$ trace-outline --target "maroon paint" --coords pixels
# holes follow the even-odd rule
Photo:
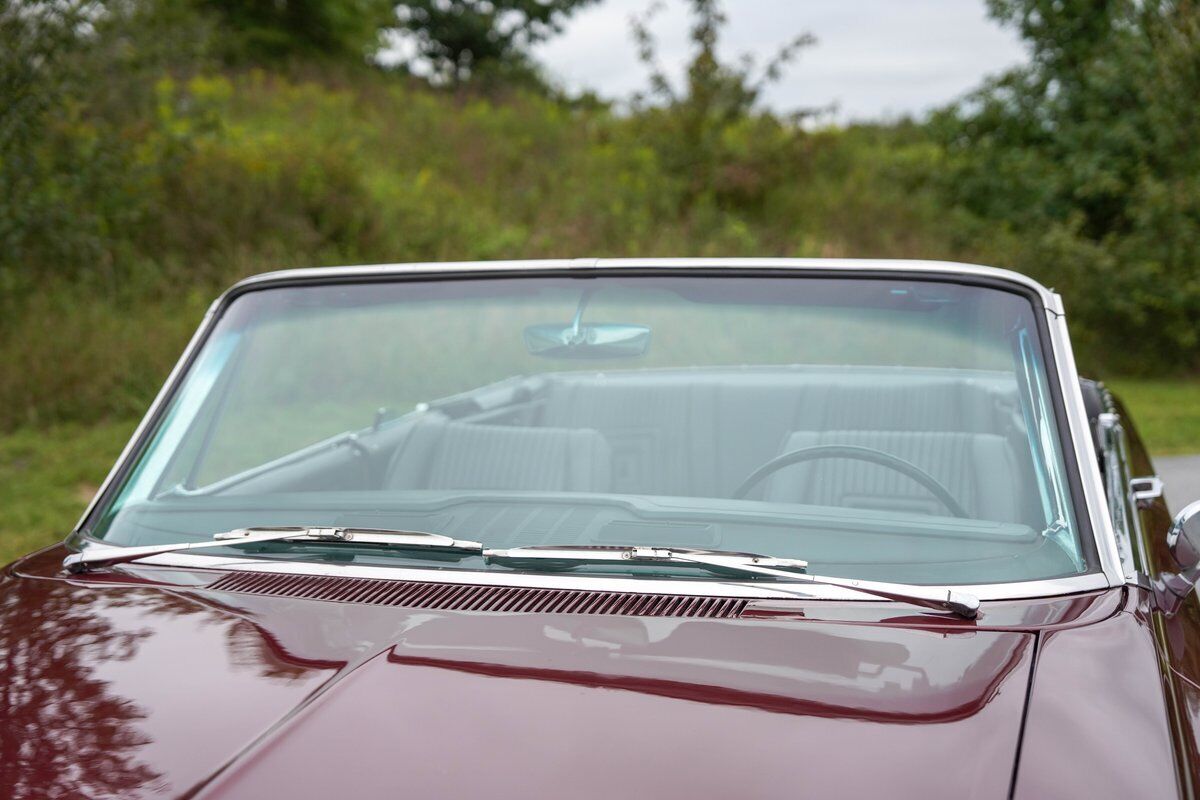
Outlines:
[[[1037,636],[1044,637],[1033,691],[1036,698],[1073,697],[1081,707],[1073,718],[1061,702],[1033,712],[1020,772],[1022,791],[1072,758],[1082,764],[1138,762],[1148,788],[1161,788],[1166,721],[1147,686],[1157,687],[1152,647],[1137,614],[1120,609],[1121,590],[1055,600],[987,604],[981,619],[971,622],[885,603],[755,602],[742,620],[722,620],[422,611],[204,591],[215,574],[132,566],[68,581],[57,570],[65,550],[55,548],[26,561],[0,584],[0,796],[31,797],[43,795],[253,797],[377,796],[401,791],[411,796],[859,796],[864,795],[1005,797],[1010,789]],[[1132,748],[1124,736],[1079,735],[1070,725],[1101,724],[1087,708],[1101,709],[1108,729],[1136,731],[1146,746]],[[1106,658],[1128,671],[1085,669],[1086,685],[1072,670],[1073,660]],[[1129,699],[1098,704],[1096,698],[1122,693]]]
[[[1134,596],[1126,609],[1095,625],[1046,633],[1040,642],[1016,787],[1016,798],[1077,797],[1173,797],[1179,794],[1169,721],[1170,713],[1154,645],[1153,632],[1133,610],[1140,598]]]

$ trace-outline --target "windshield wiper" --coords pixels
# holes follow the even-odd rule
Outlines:
[[[569,568],[585,564],[644,563],[671,563],[703,566],[713,571],[772,576],[805,583],[835,586],[886,599],[954,613],[969,619],[977,617],[980,605],[979,599],[970,594],[945,588],[821,576],[795,571],[807,568],[807,561],[736,552],[644,546],[536,546],[510,549],[485,549],[482,554],[487,562],[507,562],[552,568]],[[787,591],[786,587],[772,585],[773,590]]]
[[[212,541],[189,542],[128,547],[92,547],[69,556],[63,562],[64,568],[75,575],[93,568],[129,562],[161,554],[275,541],[381,545],[403,549],[426,549],[442,551],[483,554],[483,543],[455,539],[440,534],[417,531],[344,527],[285,526],[281,527],[248,527],[215,534]]]

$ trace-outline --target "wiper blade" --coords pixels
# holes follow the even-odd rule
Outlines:
[[[403,549],[421,549],[482,554],[483,543],[455,539],[440,534],[417,531],[345,527],[283,526],[279,527],[249,527],[214,534],[212,541],[190,542],[129,547],[90,547],[82,552],[71,554],[62,563],[67,571],[76,574],[95,568],[129,562],[162,554],[275,541],[365,544],[382,545]]]
[[[886,599],[939,610],[949,611],[969,619],[978,616],[980,601],[971,594],[942,587],[933,587],[813,575],[799,571],[807,568],[807,561],[738,552],[646,546],[559,547],[553,546],[537,546],[503,550],[486,548],[482,553],[486,561],[519,563],[567,568],[584,564],[643,563],[672,563],[703,566],[718,571],[771,576],[804,583],[835,586]],[[772,585],[773,590],[788,591],[786,587]]]

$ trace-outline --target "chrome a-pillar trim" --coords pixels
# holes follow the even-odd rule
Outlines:
[[[1121,555],[1109,511],[1102,478],[1084,403],[1061,297],[1050,292],[1051,302],[1047,306],[1048,328],[1076,462],[1102,570],[1112,587],[1126,583]]]
[[[137,570],[147,566],[226,571],[258,572],[329,577],[334,576],[391,580],[524,587],[675,594],[693,596],[737,597],[764,599],[784,599],[804,594],[805,598],[851,602],[880,602],[855,591],[822,584],[790,583],[786,591],[773,589],[767,584],[728,580],[568,575],[540,572],[382,566],[287,561],[272,559],[215,556],[186,553],[171,553],[142,559],[135,563],[122,565],[122,570]],[[952,591],[970,593],[982,601],[1028,599],[1080,594],[1109,588],[1108,579],[1100,572],[1063,578],[998,584],[945,586]]]

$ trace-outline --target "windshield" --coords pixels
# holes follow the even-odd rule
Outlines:
[[[1021,293],[909,278],[591,276],[445,279],[259,288],[229,303],[125,475],[93,518],[89,533],[117,545],[211,540],[213,533],[251,526],[321,525],[426,531],[505,548],[539,545],[643,545],[730,550],[804,559],[815,574],[911,583],[964,584],[1035,580],[1091,572],[1095,561],[1078,534],[1034,308]],[[444,564],[421,552],[277,545],[241,555],[421,565],[444,569],[504,569],[465,556]]]

